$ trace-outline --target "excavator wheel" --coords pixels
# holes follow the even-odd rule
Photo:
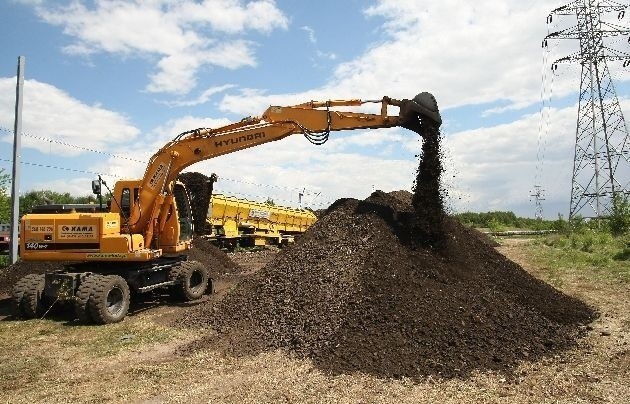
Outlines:
[[[128,284],[122,277],[115,275],[93,275],[94,279],[93,291],[88,300],[88,308],[93,321],[98,324],[108,324],[122,321],[128,312],[130,301],[130,292]]]
[[[41,304],[41,294],[44,288],[45,276],[42,274],[29,274],[20,279],[15,285],[12,291],[11,300],[11,312],[14,317],[19,318],[34,318],[39,313]]]
[[[179,283],[171,287],[171,291],[176,298],[186,301],[196,300],[202,297],[206,290],[209,280],[209,272],[205,266],[196,261],[185,261],[178,267],[172,269],[169,278],[178,282]]]
[[[45,275],[41,274],[36,277],[33,277],[24,294],[22,301],[22,308],[25,318],[36,318],[42,315],[45,311],[43,295],[45,284]]]
[[[92,321],[91,313],[88,307],[88,302],[94,291],[96,285],[101,276],[99,275],[87,274],[82,280],[75,295],[74,306],[74,313],[81,323],[88,323]]]

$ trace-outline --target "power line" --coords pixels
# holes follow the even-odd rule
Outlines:
[[[96,175],[107,176],[118,178],[124,178],[114,174],[101,173],[97,172],[71,168],[45,164],[31,162],[23,161],[21,159],[20,163],[26,165],[44,168],[48,168],[60,170],[80,173]],[[10,159],[0,158],[0,161],[8,162],[10,163],[13,161]]]
[[[21,135],[27,137],[59,145],[77,149],[103,155],[135,162],[142,163],[146,164],[148,162],[132,158],[91,148],[86,147],[61,141],[45,137],[22,132]],[[4,127],[0,127],[1,131],[12,133],[9,129]]]
[[[148,165],[148,160],[141,160],[123,156],[119,154],[111,153],[66,142],[60,141],[45,137],[22,132],[23,136],[47,142],[98,154],[109,156],[113,158],[122,159]],[[303,188],[295,187],[291,187],[269,184],[264,184],[227,177],[220,175],[221,180],[242,184],[256,186],[266,188],[274,188],[286,191],[296,191],[300,192]],[[62,170],[82,172],[87,173],[92,173],[86,171],[67,169],[63,167],[58,168]],[[0,127],[0,130],[8,133],[12,133],[11,129],[4,127]],[[320,191],[316,192],[308,192],[303,195],[317,195]],[[122,177],[114,175],[110,175],[121,179]],[[46,168],[56,168],[52,166]],[[37,165],[34,163],[30,165]]]

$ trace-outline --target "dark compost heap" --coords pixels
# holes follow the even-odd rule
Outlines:
[[[361,372],[383,377],[419,377],[429,375],[461,378],[476,369],[509,370],[518,360],[532,360],[574,345],[584,326],[596,316],[591,308],[529,275],[519,266],[498,253],[482,234],[464,227],[444,214],[439,187],[440,166],[437,128],[429,127],[423,147],[423,157],[413,195],[402,191],[388,194],[378,191],[365,200],[339,199],[293,246],[277,255],[267,266],[242,282],[217,305],[200,305],[190,309],[177,323],[184,326],[210,328],[207,336],[184,349],[184,354],[203,348],[219,349],[230,355],[250,355],[281,348],[301,358],[310,358],[317,367],[332,374]]]

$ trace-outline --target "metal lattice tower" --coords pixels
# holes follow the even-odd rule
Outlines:
[[[556,70],[559,62],[577,62],[581,64],[581,77],[569,219],[579,215],[585,217],[601,217],[611,215],[613,208],[613,197],[618,194],[626,195],[630,194],[630,141],[627,128],[608,66],[607,61],[621,61],[624,67],[630,66],[630,55],[620,48],[629,48],[625,38],[630,34],[629,28],[608,21],[610,14],[617,13],[617,20],[623,19],[627,6],[613,1],[595,0],[577,0],[550,12],[547,22],[551,23],[554,16],[577,16],[577,25],[548,35],[543,43],[546,47],[548,40],[579,39],[580,51],[559,59],[551,67]]]
[[[530,197],[534,197],[536,209],[535,214],[535,218],[541,220],[543,219],[543,213],[542,202],[545,201],[544,195],[544,191],[540,185],[534,185],[534,190],[532,194],[530,194]]]

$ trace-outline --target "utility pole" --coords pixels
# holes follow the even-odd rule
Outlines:
[[[12,195],[11,222],[11,244],[9,260],[11,265],[18,261],[18,244],[19,202],[20,165],[21,149],[22,113],[25,57],[21,55],[18,59],[15,110],[14,137],[13,150],[12,181]]]
[[[611,0],[576,0],[551,12],[547,19],[548,24],[552,22],[554,17],[573,16],[577,17],[577,25],[550,34],[543,40],[543,46],[547,47],[548,41],[567,39],[579,40],[580,50],[576,53],[558,59],[552,65],[552,70],[556,70],[559,63],[578,62],[581,66],[581,79],[576,134],[569,219],[579,215],[586,218],[596,218],[605,217],[613,213],[613,198],[617,195],[630,195],[630,139],[627,128],[608,66],[608,61],[620,61],[626,68],[630,63],[630,55],[626,51],[628,47],[627,37],[630,33],[628,28],[609,21],[611,13],[616,13],[617,20],[622,21],[628,6]]]

